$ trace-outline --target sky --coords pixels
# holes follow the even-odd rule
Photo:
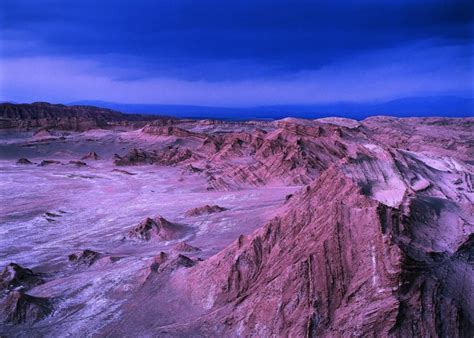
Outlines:
[[[191,104],[196,105],[239,107],[249,106],[341,102],[374,102],[413,96],[444,95],[473,96],[474,70],[474,2],[466,0],[344,0],[335,1],[197,0],[0,0],[0,101],[30,102],[41,101],[64,103],[81,100],[98,100],[127,103]]]

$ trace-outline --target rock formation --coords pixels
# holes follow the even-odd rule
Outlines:
[[[50,138],[55,136],[48,130],[49,129],[44,128],[39,130],[32,136],[35,138],[43,139],[44,138]]]
[[[103,207],[91,220],[98,220],[90,232],[81,227],[80,241],[67,237],[65,256],[72,247],[81,247],[86,236],[106,235],[98,247],[116,250],[124,260],[87,249],[70,255],[67,269],[40,275],[12,263],[0,275],[0,312],[2,323],[8,323],[7,337],[25,328],[34,335],[57,335],[70,330],[69,323],[87,318],[85,335],[126,336],[131,330],[139,336],[353,337],[471,337],[474,330],[474,222],[473,119],[371,117],[362,121],[339,118],[308,120],[291,118],[275,121],[244,122],[175,120],[171,119],[135,120],[112,111],[97,112],[92,108],[51,107],[44,104],[20,105],[1,105],[0,128],[48,128],[53,136],[63,129],[71,130],[65,140],[31,141],[31,131],[18,133],[28,141],[5,145],[24,154],[55,158],[83,146],[75,156],[94,148],[107,153],[124,152],[114,156],[115,170],[107,162],[80,171],[94,171],[104,179],[95,184],[93,176],[64,175],[68,187],[100,187],[98,196],[125,205],[124,215],[110,214]],[[210,203],[184,212],[193,228],[161,218],[147,218],[125,234],[124,238],[151,242],[115,241],[117,228],[101,228],[115,218],[132,217],[164,198],[170,217],[181,219],[183,211],[203,201],[222,201],[232,212],[208,216],[227,209]],[[75,194],[67,194],[67,203],[54,206],[55,200],[24,211],[27,227],[34,223],[48,234],[64,229],[74,213]],[[114,199],[117,189],[139,188],[132,209],[128,198]],[[51,256],[42,254],[42,271],[56,270],[62,263],[43,261]],[[36,171],[34,178],[49,179],[49,170],[32,167],[18,172]],[[59,308],[44,326],[30,324],[51,314],[53,301]],[[44,208],[72,210],[62,218],[62,212],[44,212]],[[132,174],[123,167],[146,164],[156,167],[135,167]],[[100,126],[108,131],[74,132]],[[99,301],[85,304],[98,291]],[[93,151],[82,160],[99,159]],[[109,175],[112,171],[136,177]],[[61,163],[57,161],[45,161],[41,165]],[[70,180],[66,177],[86,178],[90,180]],[[36,222],[42,217],[53,223]],[[105,314],[104,305],[114,311]],[[27,249],[39,252],[34,244]],[[78,171],[66,165],[63,170]]]
[[[115,159],[114,164],[118,166],[140,165],[145,164],[151,164],[157,161],[157,157],[156,153],[149,152],[139,149],[134,148],[125,155]]]
[[[74,166],[80,167],[87,166],[87,163],[80,161],[71,160],[70,162],[69,160],[69,164],[76,165]]]
[[[204,136],[197,133],[194,133],[181,128],[176,127],[172,126],[156,126],[152,124],[154,123],[150,123],[142,129],[143,133],[159,136],[173,136],[182,138],[197,137],[199,138]]]
[[[171,146],[159,151],[147,151],[135,148],[131,150],[123,156],[118,156],[114,157],[114,164],[118,166],[144,165],[145,164],[155,164],[169,166],[180,164],[190,160],[197,160],[199,157],[194,154],[191,150]]]
[[[99,259],[103,256],[99,253],[95,251],[89,249],[85,249],[85,250],[75,253],[71,254],[68,256],[68,260],[72,263],[78,265],[82,265],[89,266],[93,264]]]
[[[60,165],[63,164],[59,161],[55,160],[42,160],[40,164],[39,165],[39,166],[43,166],[54,165],[52,164],[56,165]]]
[[[80,159],[82,160],[98,160],[100,159],[99,155],[95,152],[93,151],[91,152],[90,152],[85,155]]]
[[[161,216],[158,216],[154,218],[147,218],[131,230],[128,233],[128,237],[132,239],[136,239],[145,241],[154,240],[159,240],[166,241],[178,239],[184,235],[186,231],[186,227],[182,225],[173,223],[170,222]]]
[[[34,273],[31,269],[24,268],[19,265],[14,263],[10,263],[5,267],[0,276],[0,291],[18,289],[18,288],[25,289],[29,289],[34,286],[41,284],[43,281],[39,275]]]
[[[51,314],[53,308],[51,300],[47,298],[36,297],[17,291],[13,291],[0,301],[0,322],[7,324],[24,324],[22,323],[30,324],[40,320]]]
[[[176,251],[187,252],[196,252],[201,251],[200,249],[189,244],[185,242],[181,242],[177,244],[176,244],[174,248]]]
[[[214,332],[224,335],[269,336],[467,336],[474,331],[474,303],[469,295],[474,293],[473,244],[474,225],[470,197],[457,195],[458,204],[440,196],[440,192],[447,196],[452,193],[444,185],[441,191],[437,183],[427,190],[417,191],[410,188],[410,176],[404,167],[403,158],[395,154],[376,150],[348,165],[343,161],[328,168],[316,180],[287,202],[280,215],[250,237],[243,236],[229,248],[201,264],[191,272],[187,283],[194,285],[206,285],[213,290],[219,290],[213,295],[210,315],[191,328],[205,335]],[[209,294],[198,289],[191,289],[192,299],[202,299],[203,305],[209,309]],[[418,163],[421,172],[428,176],[428,168]],[[389,176],[398,177],[396,182],[385,181]],[[365,188],[368,176],[373,189]]]
[[[188,210],[185,214],[186,217],[199,216],[205,214],[209,214],[221,212],[222,212],[228,209],[221,207],[217,205],[203,205],[205,206],[198,207]]]
[[[107,128],[117,124],[128,125],[141,121],[160,120],[162,117],[154,116],[146,116],[140,115],[124,114],[108,109],[89,106],[67,106],[59,104],[51,104],[43,102],[38,102],[29,104],[0,103],[0,129],[10,128],[29,129],[33,128],[66,130],[81,131],[98,128]]]
[[[410,118],[402,119],[391,117],[378,116],[374,117],[370,117],[362,121],[362,126],[367,129],[366,133],[373,139],[388,146],[412,151],[433,153],[439,156],[448,156],[468,161],[474,159],[474,148],[472,142],[472,134],[474,127],[474,118],[455,119],[443,118]]]
[[[172,272],[182,267],[189,268],[196,265],[196,261],[184,255],[180,254],[174,256],[170,256],[162,253],[155,258],[151,266],[152,271],[160,273],[165,272]]]
[[[168,147],[158,154],[158,158],[156,163],[161,165],[172,166],[186,163],[186,162],[199,160],[201,157],[193,153],[190,149],[178,147]]]
[[[19,159],[18,159],[16,163],[19,164],[23,165],[27,165],[34,164],[31,161],[26,158],[21,158]]]

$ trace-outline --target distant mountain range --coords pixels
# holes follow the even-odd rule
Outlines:
[[[387,115],[399,117],[418,117],[429,116],[462,117],[474,116],[474,98],[469,98],[453,96],[431,96],[427,97],[414,97],[398,99],[385,102],[369,103],[352,103],[348,102],[302,105],[277,105],[237,108],[184,105],[149,104],[132,104],[87,100],[72,102],[67,105],[88,105],[107,108],[126,113],[153,114],[174,116],[182,118],[210,118],[236,120],[259,119],[278,119],[286,117],[317,118],[332,116],[338,116],[356,119],[361,119],[375,115]]]

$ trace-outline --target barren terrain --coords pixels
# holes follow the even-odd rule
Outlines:
[[[314,120],[292,119],[240,122],[180,120],[160,117],[131,117],[119,113],[88,108],[67,109],[42,103],[36,106],[3,105],[0,138],[0,269],[0,334],[8,336],[329,336],[471,336],[474,331],[474,119],[372,117],[361,121],[336,118]]]

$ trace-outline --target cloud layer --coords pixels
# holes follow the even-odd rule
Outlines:
[[[323,1],[167,1],[111,1],[5,0],[1,2],[0,99],[20,101],[48,100],[63,102],[86,99],[149,103],[177,103],[232,106],[245,105],[374,100],[424,94],[466,94],[472,90],[473,30],[474,7],[471,2],[458,0],[344,1],[333,2]]]

